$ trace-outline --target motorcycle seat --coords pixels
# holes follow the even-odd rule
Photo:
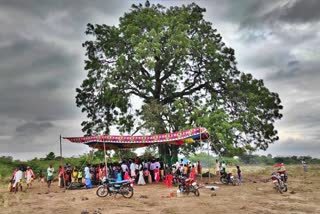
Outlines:
[[[119,184],[126,183],[130,183],[130,180],[124,180],[120,181],[110,182],[112,184]]]

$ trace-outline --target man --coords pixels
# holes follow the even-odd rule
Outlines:
[[[47,170],[47,180],[48,188],[50,188],[53,178],[54,168],[53,169],[52,164],[50,164],[49,168]]]
[[[85,173],[86,187],[88,188],[92,188],[92,186],[90,176],[90,167],[89,169],[90,165],[88,163],[87,166],[86,166],[84,171]]]
[[[221,168],[225,173],[226,171],[226,165],[225,161],[222,161]]]
[[[25,176],[27,185],[27,189],[30,188],[34,177],[35,177],[34,174],[33,170],[28,166],[27,165],[27,170],[25,172]]]
[[[122,173],[121,171],[122,177],[123,178],[125,173],[128,169],[128,167],[126,163],[126,161],[123,161],[122,165],[121,163],[121,167]]]
[[[23,173],[21,168],[19,168],[19,170],[15,173],[14,178],[14,182],[13,186],[15,193],[18,191],[19,185],[22,192],[22,188],[21,181],[23,177]]]

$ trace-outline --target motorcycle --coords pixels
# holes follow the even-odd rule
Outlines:
[[[283,192],[287,192],[287,186],[285,182],[284,181],[284,180],[280,174],[274,172],[274,174],[273,172],[271,177],[272,181],[273,185],[274,183],[274,187],[281,195]]]
[[[200,196],[199,187],[199,186],[196,181],[192,178],[190,178],[180,177],[180,181],[178,189],[181,193],[189,195],[188,194],[191,192],[192,192],[196,195],[194,196]]]
[[[133,188],[133,183],[131,180],[115,181],[110,181],[109,179],[105,178],[103,178],[102,182],[103,184],[99,186],[96,192],[97,196],[101,197],[105,197],[108,195],[113,195],[120,194],[125,198],[130,198],[132,197],[134,193]]]
[[[229,185],[227,184],[232,184],[234,186],[239,185],[239,181],[238,178],[237,178],[231,173],[227,173],[223,170],[221,170],[220,173],[220,179],[221,183],[225,184]]]

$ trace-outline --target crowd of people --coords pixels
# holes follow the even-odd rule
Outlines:
[[[48,167],[45,174],[40,170],[37,176],[29,166],[25,169],[21,167],[14,170],[12,176],[10,186],[11,191],[18,191],[19,186],[22,190],[22,181],[24,177],[27,184],[27,188],[31,187],[33,180],[37,177],[39,182],[47,182],[48,187],[49,189],[54,179],[54,175],[57,174],[59,187],[63,188],[76,183],[85,185],[87,188],[91,188],[95,185],[101,184],[104,177],[118,181],[127,180],[131,180],[138,185],[143,185],[162,182],[168,174],[175,174],[195,177],[197,173],[201,175],[201,166],[200,162],[192,164],[190,161],[186,161],[182,159],[171,166],[165,163],[161,162],[158,158],[154,158],[147,160],[137,158],[133,159],[130,159],[119,162],[108,163],[106,167],[104,163],[98,164],[88,164],[84,167],[78,166],[73,166],[68,163],[64,166],[59,166],[56,172],[52,164]],[[22,175],[24,170],[24,176]]]

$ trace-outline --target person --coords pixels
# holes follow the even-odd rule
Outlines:
[[[27,185],[27,189],[30,188],[34,177],[35,177],[34,174],[33,170],[28,166],[27,165],[27,170],[25,172],[25,176]]]
[[[58,175],[59,177],[59,182],[58,186],[61,188],[65,187],[64,186],[64,167],[60,166],[59,167]]]
[[[220,164],[217,158],[215,164],[216,175],[219,176],[220,172]]]
[[[81,167],[79,167],[78,176],[78,183],[82,183],[82,179],[83,175],[82,176],[82,171]]]
[[[122,181],[122,174],[120,170],[117,174],[117,180],[115,181],[119,182]]]
[[[144,179],[148,184],[149,182],[149,178],[150,174],[148,168],[144,168],[143,174],[144,178]]]
[[[154,158],[151,162],[150,166],[150,170],[149,171],[151,175],[152,180],[154,183],[155,179],[154,181],[155,177],[154,171],[156,167]]]
[[[125,173],[128,169],[128,167],[125,161],[123,161],[122,165],[121,163],[122,176],[123,178]]]
[[[241,185],[242,181],[242,176],[240,166],[237,165],[236,168],[237,168],[237,172],[239,181],[239,185]]]
[[[222,169],[225,173],[226,171],[226,165],[225,161],[222,161],[221,167],[221,171]]]
[[[154,179],[156,183],[158,183],[160,179],[160,171],[157,165],[156,168],[154,170]]]
[[[302,162],[301,162],[305,173],[306,171],[307,173],[308,169],[307,164],[305,160],[303,158]]]
[[[44,183],[44,177],[42,171],[42,169],[40,169],[38,175],[38,182],[42,181],[40,182]]]
[[[47,181],[48,187],[49,189],[52,182],[53,178],[54,168],[53,169],[52,164],[50,164],[49,168],[47,170]]]
[[[136,168],[135,164],[136,166],[135,162],[131,161],[130,162],[130,174],[133,180],[134,178],[135,180],[136,174],[136,170],[135,172]]]
[[[201,175],[202,173],[202,166],[200,161],[198,161],[197,166],[197,173]]]
[[[193,166],[189,175],[189,179],[190,178],[195,180],[196,178],[196,171],[194,166]],[[190,165],[190,167],[191,167],[191,166]]]
[[[86,166],[84,171],[85,173],[86,187],[88,188],[92,188],[92,186],[90,176],[90,167],[89,169],[90,165],[88,163],[87,166]]]
[[[77,183],[78,181],[78,170],[76,166],[74,166],[72,173],[72,178],[71,176],[72,183]]]
[[[142,168],[139,172],[138,186],[139,185],[145,185],[146,183],[144,178],[144,174]]]
[[[123,180],[131,180],[130,176],[129,175],[128,169],[127,169],[123,177]]]
[[[21,181],[23,177],[23,173],[21,168],[21,166],[15,174],[14,177],[14,182],[13,186],[15,193],[17,192],[19,187],[20,187],[21,192],[22,190],[22,186]]]

